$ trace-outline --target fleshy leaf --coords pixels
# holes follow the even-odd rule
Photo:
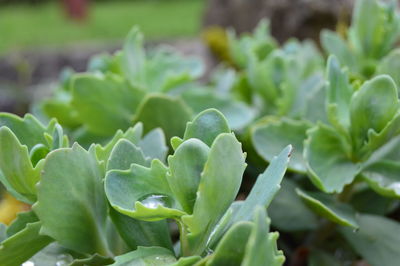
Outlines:
[[[134,144],[140,143],[139,142],[142,137],[143,131],[143,125],[142,123],[138,123],[133,127],[129,128],[125,133],[121,130],[117,131],[114,136],[107,144],[103,146],[98,144],[95,146],[96,154],[97,157],[99,161],[102,161],[107,162],[112,151],[112,150],[116,144],[120,139],[125,139],[129,141]]]
[[[314,214],[299,198],[295,191],[296,187],[296,183],[290,179],[282,179],[282,187],[272,201],[268,209],[268,215],[271,219],[272,225],[280,230],[289,232],[296,231],[311,230],[316,228],[318,224],[317,218]]]
[[[192,215],[186,215],[182,217],[182,221],[189,231],[188,238],[188,245],[190,250],[184,250],[184,254],[201,254],[204,250],[209,237],[213,229],[234,200],[240,187],[244,170],[246,166],[245,157],[242,151],[241,145],[232,133],[223,133],[217,137],[211,147],[207,161],[202,172],[193,213]],[[225,191],[221,194],[221,188]]]
[[[382,195],[387,197],[391,197],[400,198],[400,175],[399,177],[400,169],[400,163],[392,161],[386,160],[381,160],[369,166],[363,170],[362,175],[364,179],[370,186],[374,190],[378,193]]]
[[[155,221],[170,218],[177,218],[181,216],[185,213],[176,208],[176,203],[167,180],[167,168],[158,160],[156,159],[151,162],[151,167],[147,168],[136,164],[132,164],[130,169],[125,171],[117,170],[109,171],[106,176],[105,183],[105,190],[108,199],[113,208],[120,212],[133,218],[150,221]]]
[[[130,126],[134,114],[144,94],[141,90],[134,88],[118,77],[109,75],[101,77],[89,74],[83,74],[75,77],[72,84],[73,90],[72,104],[78,114],[78,117],[90,132],[103,136],[112,136],[118,129],[125,130]]]
[[[107,211],[107,201],[105,197],[103,185],[103,168],[97,160],[93,148],[89,152],[81,148],[78,144],[74,144],[72,148],[56,150],[50,153],[46,160],[38,189],[38,201],[34,206],[34,210],[40,220],[43,224],[41,233],[49,235],[62,245],[77,252],[93,254],[97,253],[101,255],[109,255],[108,245],[105,234]]]
[[[205,89],[200,89],[196,90],[191,90],[181,94],[186,103],[193,109],[195,113],[199,113],[207,109],[211,108],[215,108],[219,110],[225,117],[228,122],[229,126],[234,130],[238,130],[242,129],[246,126],[253,120],[255,116],[255,112],[250,107],[243,103],[230,98],[230,97],[224,95],[220,95],[213,91]]]
[[[107,165],[107,170],[117,169],[120,170],[126,170],[130,168],[131,164],[135,163],[144,166],[150,166],[150,160],[147,160],[141,149],[136,146],[129,141],[125,139],[120,139],[116,144],[113,149],[110,155]]]
[[[160,247],[140,247],[136,250],[123,255],[115,257],[115,263],[111,266],[138,266],[147,265],[151,266],[152,265],[156,266],[170,265],[176,262],[176,258],[170,250]]]
[[[253,224],[250,222],[240,222],[231,227],[221,240],[212,256],[211,260],[207,264],[207,266],[224,266],[241,265],[246,250],[246,246],[249,238],[252,232]]]
[[[51,122],[47,128],[46,128],[33,116],[29,114],[25,115],[23,119],[15,115],[7,113],[0,113],[0,127],[8,127],[18,139],[22,145],[26,145],[29,151],[36,145],[40,143],[45,144],[47,143],[43,133],[47,132],[53,125],[54,121]]]
[[[349,155],[351,148],[346,139],[339,135],[333,128],[321,124],[307,131],[308,138],[305,142],[304,157],[307,162],[311,180],[318,188],[326,192],[341,192],[344,186],[352,182],[360,170],[360,166],[349,159]]]
[[[397,88],[392,79],[386,75],[382,75],[365,82],[359,90],[355,92],[351,100],[350,107],[351,129],[352,137],[355,147],[359,149],[368,139],[368,133],[371,129],[378,133],[382,131],[385,127],[393,118],[399,109],[399,104]]]
[[[355,250],[359,254],[372,266],[396,266],[398,265],[400,250],[400,237],[398,233],[400,230],[400,225],[399,223],[384,217],[372,215],[360,215],[356,218],[360,228],[355,232],[351,229],[347,227],[340,228],[341,233]]]
[[[148,157],[151,159],[158,159],[163,162],[165,162],[166,157],[168,153],[168,146],[166,145],[166,141],[164,133],[160,128],[155,128],[157,129],[154,129],[144,136],[142,140],[138,143],[138,145],[142,150],[146,157]]]
[[[2,174],[0,174],[0,178],[1,180],[11,194],[12,193],[16,198],[28,203],[32,203],[36,201],[36,184],[40,178],[40,172],[43,166],[43,161],[38,163],[35,168],[33,166],[28,151],[27,146],[21,144],[12,131],[6,127],[0,127],[0,167]]]
[[[166,220],[162,221],[150,222],[138,220],[130,217],[118,212],[111,207],[109,214],[119,233],[129,247],[133,250],[140,246],[158,246],[166,248],[172,250],[172,244],[169,233],[169,229],[168,224]]]
[[[170,187],[178,201],[179,201],[184,211],[190,214],[193,212],[193,208],[196,200],[196,196],[202,172],[210,151],[209,147],[201,141],[193,138],[182,143],[176,150],[173,156],[168,156],[168,161],[170,168],[170,172],[168,175],[168,180]]]
[[[0,245],[0,261],[2,266],[11,266],[20,265],[26,261],[39,251],[45,247],[53,241],[50,237],[41,235],[39,233],[41,226],[41,222],[36,222],[32,223],[28,223],[25,228],[3,241]]]
[[[144,38],[138,27],[134,26],[131,30],[128,35],[124,43],[122,57],[121,56],[122,69],[125,77],[127,78],[131,85],[135,86],[144,87],[146,77],[145,73],[146,55],[144,47]]]
[[[343,203],[337,201],[330,195],[318,192],[306,192],[299,189],[295,189],[297,193],[314,212],[332,221],[341,225],[348,226],[358,229],[358,225],[355,218],[355,212],[350,205]]]
[[[144,125],[144,132],[146,133],[155,128],[161,128],[164,132],[168,140],[175,136],[182,136],[184,132],[187,121],[191,120],[192,113],[188,106],[179,98],[158,94],[153,94],[144,99],[139,107],[134,119],[135,123],[141,121]]]
[[[339,125],[346,129],[350,126],[350,121],[349,108],[350,102],[353,92],[353,90],[349,82],[347,73],[340,68],[340,64],[335,56],[331,55],[328,60],[326,73],[328,80],[327,92],[328,110],[328,117],[333,125]]]
[[[246,246],[245,254],[241,265],[246,266],[260,265],[271,266],[282,266],[285,260],[283,253],[277,249],[277,240],[279,236],[278,232],[269,233],[269,222],[267,223],[267,218],[265,214],[265,210],[261,207],[258,207],[255,212],[254,225]]]
[[[335,55],[339,60],[341,62],[352,70],[355,70],[356,66],[356,59],[354,55],[346,43],[337,33],[327,30],[323,30],[321,34],[321,44],[326,52],[329,54]]]
[[[306,172],[306,164],[303,157],[303,143],[306,138],[306,132],[310,127],[310,123],[303,121],[299,121],[283,118],[278,121],[268,122],[261,124],[255,126],[252,131],[252,141],[255,149],[260,156],[267,161],[272,161],[276,154],[277,154],[289,144],[293,146],[293,152],[289,164],[289,169],[299,172],[304,173]]]
[[[184,136],[184,140],[187,140],[191,138],[196,138],[200,140],[209,146],[211,146],[213,142],[218,135],[222,133],[230,133],[231,131],[227,122],[225,118],[222,113],[215,109],[208,109],[198,114],[195,118],[194,118],[192,122],[188,122],[186,128]]]
[[[74,260],[69,266],[89,266],[108,265],[114,263],[114,260],[110,257],[103,256],[96,254],[93,255],[87,258],[79,259]]]
[[[400,66],[400,49],[397,49],[393,51],[379,62],[379,64],[377,68],[377,74],[386,74],[390,76],[394,80],[396,84],[398,89],[400,89],[400,70],[399,72]]]
[[[246,199],[238,210],[234,215],[232,222],[246,221],[251,220],[253,215],[255,211],[256,206],[263,206],[267,208],[276,194],[277,194],[280,188],[280,184],[288,166],[288,165],[292,150],[292,148],[290,145],[283,149],[277,157],[273,158],[268,168],[259,176],[250,193]]]

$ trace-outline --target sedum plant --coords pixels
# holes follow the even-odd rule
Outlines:
[[[168,139],[174,136],[183,134],[187,122],[200,112],[208,108],[218,108],[223,112],[234,129],[240,129],[246,126],[253,118],[253,111],[246,104],[236,101],[228,94],[218,93],[218,89],[205,88],[196,81],[204,74],[204,66],[199,59],[192,57],[183,57],[175,51],[168,47],[160,47],[146,50],[143,43],[143,35],[135,26],[128,35],[121,51],[117,51],[114,55],[101,54],[93,57],[89,63],[87,72],[83,73],[64,72],[59,86],[52,97],[41,102],[36,108],[37,112],[43,117],[55,117],[66,130],[67,134],[84,146],[89,146],[93,141],[105,143],[120,129],[125,130],[138,122],[143,122],[146,133],[153,129],[158,127],[162,128]],[[169,119],[174,116],[173,122]]]
[[[244,201],[235,201],[242,181],[242,176],[246,167],[245,154],[223,115],[214,108],[200,113],[187,124],[183,138],[175,137],[170,140],[174,153],[166,158],[168,148],[162,130],[156,129],[143,136],[143,125],[139,123],[125,131],[118,131],[106,145],[94,144],[86,150],[76,142],[70,148],[60,126],[52,121],[47,128],[28,114],[24,119],[6,114],[1,115],[7,118],[0,128],[0,144],[11,137],[22,142],[6,151],[0,149],[1,159],[11,150],[16,156],[10,157],[16,170],[27,163],[21,159],[28,154],[28,145],[46,147],[45,152],[27,159],[31,163],[40,158],[37,164],[41,167],[38,176],[21,171],[17,184],[13,184],[14,175],[9,173],[7,165],[2,164],[0,169],[4,176],[2,182],[10,192],[14,193],[33,205],[31,211],[19,214],[16,220],[8,227],[0,226],[0,265],[19,265],[27,261],[31,265],[260,265],[282,265],[285,259],[281,251],[277,250],[278,233],[269,233],[269,223],[265,210],[278,190],[289,160],[291,147],[285,148],[263,174],[259,176],[253,189]],[[20,127],[30,132],[37,130],[37,138],[23,143],[23,135],[18,135]],[[33,185],[30,195],[24,190]]]
[[[398,50],[393,50],[400,35],[400,17],[396,9],[397,1],[384,1],[370,0],[362,1],[358,0],[355,5],[351,25],[346,36],[342,36],[336,33],[326,30],[321,33],[321,43],[326,53],[335,55],[344,64],[349,68],[351,76],[357,78],[369,78],[373,75],[378,74],[393,74],[393,76],[398,82],[398,74],[392,67],[396,66],[399,56]]]

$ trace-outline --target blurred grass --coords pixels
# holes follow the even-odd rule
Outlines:
[[[88,20],[84,23],[77,23],[68,20],[58,2],[33,7],[27,6],[14,6],[0,7],[0,54],[22,49],[28,49],[32,50],[40,46],[55,46],[59,47],[64,45],[78,42],[115,41],[123,39],[133,25],[138,24],[144,33],[147,40],[151,40],[164,38],[189,37],[195,36],[200,30],[202,12],[205,0],[151,0],[142,0],[140,1],[126,1],[120,2],[116,1],[99,3],[92,3]]]

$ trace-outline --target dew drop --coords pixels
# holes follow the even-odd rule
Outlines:
[[[165,195],[159,194],[152,194],[143,197],[140,199],[139,200],[144,206],[151,209],[155,209],[160,205],[166,207],[171,207],[171,202],[169,197]]]

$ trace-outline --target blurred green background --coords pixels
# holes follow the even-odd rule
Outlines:
[[[88,16],[85,21],[77,22],[70,20],[63,9],[62,1],[21,1],[0,0],[0,54],[26,49],[32,50],[43,45],[61,47],[72,43],[83,42],[115,42],[121,40],[133,25],[139,25],[148,40],[157,40],[166,38],[187,37],[195,36],[200,30],[205,1],[201,0],[140,0],[126,1],[122,0],[104,1],[90,1]]]

